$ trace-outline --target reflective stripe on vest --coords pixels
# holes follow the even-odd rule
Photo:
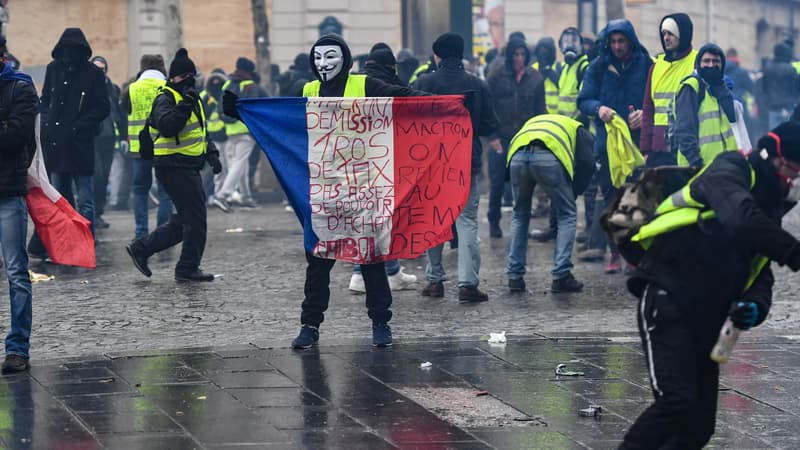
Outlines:
[[[549,114],[557,114],[559,106],[559,86],[548,78],[544,76],[544,83],[546,107]],[[533,69],[539,70],[539,63],[537,62],[532,64]],[[557,72],[558,67],[550,67]]]
[[[705,94],[697,110],[698,118],[698,146],[701,157],[705,165],[709,164],[720,154],[725,151],[734,151],[738,149],[731,125],[716,98],[709,94]],[[688,76],[681,84],[681,89],[685,85],[691,87],[697,94],[701,88],[698,79],[694,76]],[[688,166],[689,162],[679,150],[677,160],[679,165]],[[676,102],[673,102],[673,114],[676,118],[678,112],[674,110]]]
[[[573,119],[579,117],[579,113],[577,105],[577,98],[580,91],[580,87],[578,79],[579,72],[585,71],[589,63],[587,55],[583,55],[570,65],[565,65],[559,78],[558,89],[559,89],[558,106],[558,114],[564,115]]]
[[[574,175],[574,152],[577,136],[577,131],[581,123],[568,117],[556,114],[545,114],[536,116],[528,120],[511,140],[506,164],[510,164],[512,158],[519,149],[528,145],[537,140],[541,141],[544,146],[555,155],[565,168],[572,180]]]
[[[429,70],[430,66],[430,65],[431,64],[428,62],[421,64],[418,68],[414,70],[411,76],[410,76],[408,84],[410,85],[414,83],[418,78],[421,74]]]
[[[362,74],[348,74],[348,78],[344,89],[343,97],[366,97],[365,87],[367,75]],[[319,80],[314,80],[305,84],[303,88],[303,97],[318,97],[321,84]]]
[[[131,112],[128,117],[129,152],[138,157],[139,149],[139,133],[144,127],[147,118],[151,113],[153,102],[167,81],[154,78],[146,78],[135,81],[129,85],[129,94],[131,106]]]
[[[206,130],[204,126],[205,120],[205,114],[203,106],[199,98],[197,104],[197,110],[193,110],[183,129],[179,133],[178,138],[159,136],[154,142],[154,154],[156,157],[161,156],[166,156],[174,154],[181,154],[189,156],[199,156],[205,153],[206,149]],[[163,90],[173,94],[176,105],[182,100],[182,96],[176,91],[168,86],[164,86]],[[200,112],[200,117],[196,116],[198,111]]]
[[[678,60],[670,62],[666,61],[663,53],[658,56],[652,69],[651,86],[651,94],[654,106],[654,116],[653,120],[655,126],[668,126],[668,114],[670,110],[670,105],[676,94],[681,83],[688,75],[692,74],[697,51],[692,49],[688,55]]]
[[[225,122],[224,126],[227,136],[241,135],[250,133],[247,127],[241,120],[237,120],[230,123]],[[247,86],[255,84],[253,80],[241,80],[238,85],[238,89],[239,89],[237,94],[241,94]],[[222,93],[229,87],[232,80],[227,80],[222,87]]]
[[[655,237],[681,228],[716,218],[716,213],[691,196],[691,185],[705,170],[709,166],[707,165],[694,176],[684,187],[667,198],[660,204],[656,211],[656,217],[650,222],[642,226],[636,234],[631,238],[631,242],[638,242],[645,250],[650,247]],[[750,288],[760,273],[769,263],[769,259],[760,255],[755,255],[751,261],[748,279],[743,290],[744,293]],[[756,180],[755,171],[750,166],[750,189],[754,187]]]

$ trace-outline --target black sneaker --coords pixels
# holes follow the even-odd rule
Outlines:
[[[372,329],[373,339],[373,346],[378,347],[387,347],[392,345],[392,336],[391,329],[389,325],[385,323],[373,323]]]
[[[12,354],[7,354],[2,365],[2,373],[11,373],[22,372],[28,369],[28,359],[24,357],[18,355]]]
[[[556,237],[556,232],[552,228],[548,228],[543,230],[539,229],[534,229],[530,231],[529,235],[532,240],[539,242],[547,242],[552,240]]]
[[[96,216],[95,219],[95,227],[98,229],[108,229],[111,225],[100,216]]]
[[[581,243],[585,243],[588,239],[588,233],[586,230],[582,230],[576,234],[576,239],[575,237],[576,242]]]
[[[583,284],[574,278],[574,277],[570,272],[566,276],[552,281],[551,292],[555,293],[574,292],[578,292],[582,291]]]
[[[501,238],[503,237],[503,233],[499,223],[490,223],[490,237],[493,238]]]
[[[147,277],[151,277],[152,273],[148,267],[147,260],[148,258],[136,254],[133,247],[133,242],[126,245],[126,251],[130,256],[135,266],[141,273]]]
[[[311,347],[318,342],[319,338],[319,333],[318,328],[307,324],[303,324],[301,328],[300,332],[296,338],[292,342],[292,347],[295,349],[307,349]]]
[[[214,274],[203,272],[200,268],[190,273],[180,274],[176,272],[175,277],[175,281],[190,281],[209,282],[213,281],[215,277]]]
[[[471,303],[484,302],[489,300],[488,295],[480,290],[476,287],[471,286],[459,287],[458,297],[459,303]]]
[[[510,292],[522,292],[526,290],[525,282],[523,278],[514,278],[508,280],[508,284]]]

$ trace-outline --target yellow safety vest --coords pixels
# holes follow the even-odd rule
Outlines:
[[[578,77],[579,73],[584,72],[589,64],[588,55],[581,55],[573,64],[565,65],[559,78],[558,89],[558,109],[557,113],[574,119],[580,115],[577,105],[577,99],[582,83],[582,78],[580,84]]]
[[[154,157],[182,154],[188,156],[200,156],[206,152],[206,129],[205,124],[206,120],[203,105],[198,98],[197,105],[197,110],[193,110],[183,129],[179,133],[177,137],[167,137],[159,135],[154,142]],[[164,86],[163,90],[172,93],[176,104],[182,100],[182,96],[176,91],[168,86]],[[200,117],[196,116],[199,110]]]
[[[546,107],[549,114],[557,114],[559,107],[559,86],[553,82],[548,78],[545,77],[544,85],[545,93]],[[533,69],[539,70],[539,63],[537,62],[532,64]],[[552,69],[558,71],[558,63]]]
[[[568,117],[556,114],[544,114],[533,117],[527,121],[511,140],[506,164],[510,164],[512,158],[519,149],[528,145],[537,140],[542,142],[544,146],[555,155],[565,168],[572,180],[574,173],[575,150],[578,129],[582,123]]]
[[[227,135],[230,136],[240,135],[250,133],[247,127],[241,120],[237,120],[230,123],[224,123],[225,130]],[[246,86],[256,84],[251,80],[241,80],[239,83],[239,93],[243,92]],[[223,92],[228,88],[232,80],[227,80],[222,87]]]
[[[131,112],[128,117],[129,152],[135,157],[139,158],[139,133],[143,129],[147,119],[151,112],[153,103],[166,81],[154,78],[146,78],[135,81],[129,85],[129,94],[131,106]]]
[[[697,51],[692,49],[688,55],[681,59],[670,62],[665,60],[665,55],[662,53],[657,57],[652,70],[651,83],[651,95],[654,106],[654,116],[653,121],[655,126],[668,126],[668,114],[670,110],[670,105],[677,93],[680,85],[683,80],[694,71],[694,65]]]
[[[639,243],[645,250],[649,248],[656,237],[672,231],[716,218],[715,212],[702,203],[693,198],[691,194],[691,185],[709,166],[707,165],[699,172],[680,190],[663,200],[656,210],[656,215],[654,219],[639,228],[638,232],[631,237],[631,241]],[[750,288],[759,274],[769,263],[769,259],[760,255],[756,255],[751,262],[750,274],[744,289],[745,292]],[[755,171],[750,167],[750,188],[754,187],[756,180]]]
[[[800,74],[800,61],[795,61],[790,64],[795,68],[795,69],[798,74]]]
[[[344,89],[343,97],[366,97],[365,87],[367,75],[362,74],[348,74],[348,78]],[[319,80],[315,80],[306,83],[303,88],[303,97],[318,97],[320,89],[321,83]]]
[[[721,153],[725,151],[737,151],[738,147],[729,121],[716,98],[709,94],[704,94],[697,111],[698,117],[698,144],[700,155],[705,165],[709,164]],[[682,82],[680,90],[685,85],[690,87],[698,94],[701,88],[698,79],[694,76],[689,76]],[[679,150],[677,162],[683,166],[688,166],[689,162]],[[678,117],[675,108],[675,102],[673,102],[673,116]]]
[[[199,93],[201,99],[205,102],[207,97],[208,112],[210,111],[206,126],[208,133],[216,133],[221,132],[225,128],[225,124],[221,118],[218,109],[218,104],[216,100],[213,96],[209,96],[206,90],[204,90]]]
[[[408,85],[409,83],[409,85],[414,83],[422,73],[428,70],[430,66],[430,62],[427,62],[422,64],[416,69],[415,69],[409,79]]]

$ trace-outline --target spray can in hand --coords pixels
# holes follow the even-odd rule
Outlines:
[[[719,337],[717,342],[713,348],[710,357],[714,361],[720,364],[724,364],[728,362],[741,331],[741,330],[735,327],[731,319],[727,318],[720,331]]]

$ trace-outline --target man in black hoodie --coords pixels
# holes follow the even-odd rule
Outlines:
[[[467,303],[487,301],[489,295],[479,290],[480,251],[478,243],[478,222],[479,184],[474,176],[481,171],[482,148],[479,136],[488,136],[495,132],[499,125],[488,86],[485,82],[472,75],[466,73],[462,63],[464,44],[463,38],[456,33],[444,33],[435,40],[432,47],[438,69],[434,72],[423,75],[415,82],[414,87],[421,90],[439,95],[472,93],[472,98],[468,103],[473,129],[473,139],[471,153],[471,183],[469,197],[456,222],[458,238],[458,297],[460,302]],[[433,297],[444,297],[443,282],[446,276],[442,262],[443,244],[427,251],[426,279],[430,282],[421,295]],[[497,148],[502,144],[495,138],[488,144],[493,148]]]
[[[94,140],[100,124],[110,114],[110,105],[104,73],[89,61],[92,51],[82,31],[78,28],[66,28],[52,52],[53,61],[47,66],[41,99],[42,128],[41,135],[46,165],[54,186],[77,210],[80,214],[91,222],[93,234],[95,229],[95,214],[93,176],[95,163]],[[77,189],[77,204],[73,194],[73,182]]]
[[[407,84],[400,79],[397,74],[397,61],[390,47],[383,42],[379,42],[372,47],[365,63],[363,73],[367,75],[378,79],[386,83],[399,86],[407,86]]]
[[[792,50],[788,45],[781,43],[774,46],[774,58],[764,70],[763,76],[759,82],[762,95],[759,100],[760,106],[768,112],[769,127],[774,128],[779,124],[788,120],[792,112],[794,105],[800,98],[800,87],[797,72],[791,64],[792,58]]]
[[[306,83],[303,90],[304,97],[405,97],[425,94],[403,86],[389,85],[371,76],[350,74],[353,63],[350,49],[344,40],[339,35],[330,34],[320,38],[312,47],[308,57],[316,80]],[[298,335],[292,342],[292,347],[296,349],[308,349],[319,341],[319,326],[324,320],[324,314],[328,307],[330,298],[330,273],[336,261],[319,257],[306,252],[307,267],[304,291],[305,297],[301,306],[301,329]],[[391,306],[392,297],[384,262],[361,265],[365,286],[368,315],[372,322],[373,346],[384,347],[392,345],[392,334],[388,323],[392,316]],[[237,95],[230,91],[226,91],[223,98],[223,108],[226,115],[239,118],[236,108]]]
[[[154,143],[153,164],[157,178],[173,201],[177,212],[168,221],[147,235],[136,239],[127,245],[126,249],[138,270],[147,277],[152,276],[146,262],[150,256],[182,242],[182,250],[174,273],[175,281],[214,281],[214,275],[201,270],[200,265],[206,242],[207,222],[206,197],[199,172],[207,160],[216,174],[221,171],[218,150],[208,138],[207,125],[203,104],[195,88],[196,67],[185,49],[180,48],[170,64],[168,81],[154,101],[148,121],[154,129],[151,134],[157,133]]]

